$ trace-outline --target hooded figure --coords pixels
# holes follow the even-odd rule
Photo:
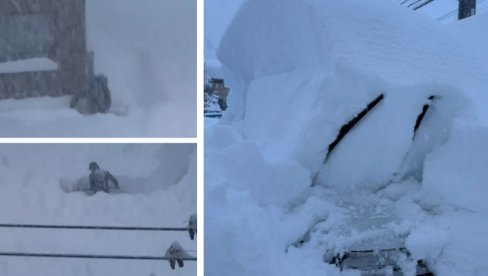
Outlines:
[[[109,90],[107,77],[103,75],[99,75],[94,77],[90,82],[87,88],[80,91],[78,94],[74,95],[71,101],[70,106],[75,109],[82,114],[87,114],[106,113],[109,109],[111,105],[111,101],[110,90]]]
[[[114,176],[107,171],[101,169],[96,162],[92,162],[88,165],[91,172],[89,177],[90,185],[90,190],[95,193],[99,191],[103,191],[109,194],[111,186],[112,187],[118,190],[119,189],[118,182]]]

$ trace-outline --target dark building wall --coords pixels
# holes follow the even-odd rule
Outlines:
[[[21,98],[39,96],[57,96],[74,94],[86,86],[91,68],[87,68],[91,65],[86,49],[86,23],[85,0],[0,0],[0,19],[11,17],[29,15],[42,15],[46,17],[49,23],[49,29],[53,38],[53,43],[42,56],[48,57],[58,64],[58,70],[54,72],[34,72],[7,74],[0,74],[0,99],[11,98]],[[4,56],[9,53],[0,53],[0,62]]]

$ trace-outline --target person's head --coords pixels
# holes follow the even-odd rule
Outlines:
[[[108,87],[108,79],[105,75],[101,74],[100,74],[96,76],[95,76],[94,80],[98,85],[102,85],[104,87]]]
[[[89,170],[92,171],[100,169],[100,168],[96,162],[91,162],[89,165]]]

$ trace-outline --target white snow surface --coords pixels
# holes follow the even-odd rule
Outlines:
[[[0,63],[0,74],[7,73],[33,72],[38,71],[50,71],[57,70],[58,66],[56,63],[48,58],[33,58],[29,59],[21,60],[5,62]]]
[[[487,59],[486,14],[455,23],[444,25],[390,1],[248,0],[242,6],[227,29],[217,52],[226,80],[232,91],[229,97],[229,108],[222,119],[206,128],[206,241],[206,272],[211,275],[357,275],[355,271],[340,272],[335,266],[323,262],[325,252],[335,254],[368,246],[384,247],[385,237],[393,236],[403,242],[414,258],[423,258],[436,275],[483,275],[488,273],[483,256],[488,253],[488,241],[483,233],[488,230],[486,199],[488,195],[488,133]],[[341,128],[381,93],[385,97],[342,140],[323,163],[330,145],[336,138]],[[431,106],[414,136],[414,124],[426,103]],[[411,273],[414,260],[400,264]],[[307,232],[308,240],[301,246],[295,245]]]
[[[112,106],[109,113],[92,116],[84,116],[69,108],[69,102],[64,101],[54,110],[49,108],[50,102],[59,102],[59,100],[32,99],[26,100],[33,105],[1,101],[0,105],[9,107],[13,111],[0,113],[0,136],[5,137],[194,137],[196,133],[196,0],[169,1],[147,0],[136,1],[126,0],[109,0],[103,1],[87,0],[87,30],[88,48],[95,52],[95,73],[107,75],[112,97]],[[31,121],[36,121],[36,125],[33,129]]]
[[[151,227],[186,227],[188,218],[196,212],[196,162],[195,145],[187,144],[158,145],[120,144],[115,145],[89,144],[3,144],[0,148],[0,211],[1,223],[23,224],[84,225]],[[177,241],[187,250],[196,250],[196,241],[191,241],[187,232],[98,231],[1,228],[0,245],[2,252],[17,252],[152,256],[162,256],[173,241]],[[41,275],[196,275],[196,262],[186,262],[184,268],[172,271],[167,261],[104,260],[0,257],[0,274],[16,276]],[[89,174],[88,163],[95,160],[102,168],[112,172],[127,193],[115,194],[97,193],[91,197],[80,192],[66,193],[60,189],[60,179],[78,179]],[[196,252],[190,251],[191,255],[196,256]]]

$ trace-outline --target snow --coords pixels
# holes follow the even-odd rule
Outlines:
[[[196,212],[196,162],[195,145],[187,144],[158,145],[120,144],[103,145],[99,144],[5,144],[0,147],[0,201],[1,223],[72,225],[130,226],[155,227],[186,227],[189,217]],[[178,241],[186,250],[196,250],[196,242],[189,239],[187,232],[98,231],[75,230],[21,229],[1,228],[0,245],[3,252],[66,253],[79,254],[163,256],[173,241]],[[172,271],[166,261],[53,259],[0,257],[0,275],[32,275],[33,270],[42,275],[148,275],[196,275],[196,262],[186,262],[184,268]],[[121,186],[132,187],[121,194],[97,193],[91,197],[81,193],[64,193],[59,187],[61,178],[75,180],[88,175],[88,163],[95,160],[104,169],[108,170],[118,179]],[[190,251],[191,255],[196,256],[196,252]]]
[[[55,99],[51,100],[35,99],[32,108],[25,105],[17,109],[17,104],[0,102],[3,106],[12,104],[12,112],[2,112],[0,119],[0,136],[7,137],[193,137],[196,133],[196,0],[170,1],[144,0],[135,2],[128,0],[111,0],[105,1],[87,0],[87,31],[88,49],[95,52],[95,74],[106,74],[112,95],[112,108],[106,115],[85,116],[77,113],[69,108],[69,104],[51,111],[46,102],[60,102]],[[36,128],[32,128],[30,120],[36,120]],[[46,108],[38,108],[45,103]]]
[[[226,29],[229,23],[232,19],[237,11],[244,1],[242,0],[229,1],[227,0],[215,0],[213,1],[207,1],[204,3],[205,7],[205,60],[206,64],[210,61],[216,61],[215,52]]]
[[[29,59],[12,61],[0,63],[0,74],[9,73],[34,72],[39,71],[50,71],[57,70],[58,66],[56,63],[48,58],[33,58]]]
[[[485,196],[488,192],[488,172],[486,169],[488,150],[486,146],[488,135],[488,129],[484,128],[464,129],[462,127],[459,131],[455,131],[443,147],[438,149],[428,156],[425,166],[424,183],[426,189],[432,190],[443,196],[447,201],[472,210],[487,213],[488,209]]]
[[[290,0],[248,0],[242,4],[223,36],[217,51],[218,62],[210,62],[215,68],[220,62],[223,75],[232,92],[229,96],[229,108],[218,122],[208,120],[205,145],[206,211],[206,273],[214,275],[356,275],[354,271],[340,272],[338,268],[324,262],[324,254],[332,255],[365,248],[378,249],[403,245],[412,253],[412,259],[405,260],[399,265],[406,271],[412,271],[416,259],[422,258],[436,275],[483,275],[488,273],[483,257],[488,253],[488,242],[482,233],[488,229],[486,202],[488,176],[485,169],[487,162],[488,99],[486,95],[488,66],[486,58],[486,14],[453,24],[442,24],[390,1]],[[328,147],[336,138],[341,128],[382,93],[385,98],[368,112],[328,155]],[[415,134],[416,121],[425,104],[431,105]]]
[[[192,130],[184,129],[185,125],[182,121],[189,121],[194,119],[193,109],[188,106],[178,106],[167,104],[155,107],[150,114],[139,108],[132,110],[128,115],[124,110],[116,111],[106,114],[98,114],[84,117],[75,110],[68,108],[71,98],[68,96],[64,97],[54,98],[45,97],[20,100],[0,100],[0,110],[2,111],[0,132],[3,137],[126,137],[164,136],[170,137],[176,134],[183,137],[191,135]],[[180,116],[176,115],[181,112]]]

